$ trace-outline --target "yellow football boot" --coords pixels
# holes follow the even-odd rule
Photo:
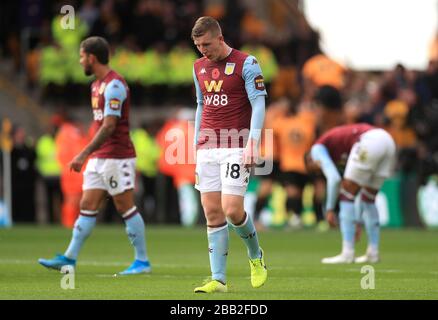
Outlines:
[[[227,285],[220,282],[216,280],[213,280],[206,282],[203,286],[195,288],[194,291],[196,293],[209,293],[222,292],[224,293],[228,291],[227,286]]]
[[[250,259],[249,262],[251,270],[251,283],[254,288],[258,288],[260,287],[266,282],[267,278],[267,268],[264,259],[264,253],[262,249],[260,248],[261,253],[261,257],[259,258],[254,259]]]

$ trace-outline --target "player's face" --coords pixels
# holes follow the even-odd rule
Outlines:
[[[92,66],[90,62],[91,57],[90,56],[89,54],[85,53],[83,49],[81,47],[80,52],[80,63],[82,66],[84,70],[85,75],[89,76],[93,74]]]
[[[207,33],[201,36],[194,39],[194,43],[199,51],[208,59],[212,61],[218,61],[221,57],[222,51],[223,35],[212,36],[211,32],[207,32]]]

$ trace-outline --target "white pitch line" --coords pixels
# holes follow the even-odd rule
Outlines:
[[[406,271],[401,270],[397,269],[380,269],[377,267],[375,267],[375,272],[388,273],[393,273],[408,272]],[[359,269],[346,269],[345,271],[352,272],[357,272],[361,270]],[[358,267],[359,268],[359,264]]]
[[[130,261],[124,262],[114,261],[116,262],[106,262],[92,261],[86,260],[84,261],[79,261],[77,266],[100,266],[109,267],[113,266],[117,267],[122,266],[129,266]],[[38,264],[38,260],[30,260],[10,259],[0,259],[0,264],[14,264],[21,265],[34,264]],[[172,268],[191,268],[199,266],[197,265],[191,265],[183,264],[179,265],[171,264],[153,264],[153,267]]]
[[[115,267],[121,267],[128,266],[130,262],[129,261],[125,262],[118,261],[110,262],[94,261],[90,260],[78,261],[78,266]],[[19,265],[38,264],[37,259],[33,260],[17,259],[0,259],[0,264],[10,264]],[[153,268],[190,268],[199,267],[199,264],[156,264],[152,263]],[[293,267],[281,267],[272,266],[268,269],[282,271],[280,270],[298,271],[302,269],[301,266]],[[395,273],[408,272],[408,270],[390,269],[380,269],[376,266],[376,272],[385,273]],[[358,269],[353,268],[345,269],[345,271],[350,272],[356,272],[360,271],[358,264]],[[438,271],[430,271],[426,273],[433,275],[437,275]],[[325,270],[329,270],[330,268],[324,267]]]

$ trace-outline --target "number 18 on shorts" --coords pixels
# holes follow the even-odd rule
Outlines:
[[[201,193],[210,192],[215,192],[219,191],[225,194],[230,194],[243,196],[245,193],[249,182],[250,170],[243,165],[243,148],[215,148],[213,149],[202,149],[197,151],[196,180],[196,187]]]

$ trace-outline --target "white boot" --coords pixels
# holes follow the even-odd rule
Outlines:
[[[355,258],[354,262],[357,263],[376,263],[380,261],[379,254],[377,253],[371,253],[367,252],[365,255]]]
[[[323,258],[321,261],[323,264],[349,264],[354,262],[354,251],[352,252],[344,252],[336,256],[332,257]]]

